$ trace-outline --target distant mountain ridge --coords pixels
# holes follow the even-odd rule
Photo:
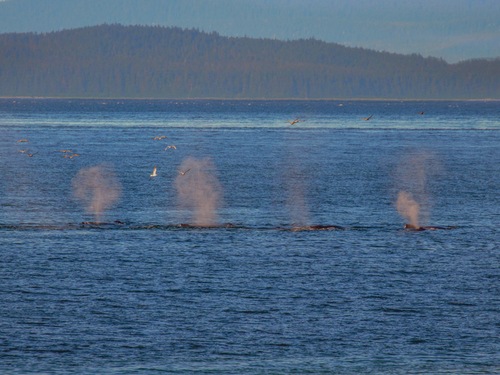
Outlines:
[[[500,0],[268,0],[63,0],[0,0],[0,33],[13,32],[49,32],[95,25],[119,23],[125,25],[155,25],[167,27],[195,28],[209,32],[215,31],[224,36],[240,37],[288,39],[292,40],[314,38],[353,47],[360,47],[405,54],[418,53],[427,56],[441,57],[450,63],[473,58],[500,57]]]
[[[425,58],[417,54],[405,55],[342,46],[313,39],[290,41],[268,39],[234,38],[223,37],[218,34],[178,28],[143,26],[124,26],[115,24],[89,27],[42,34],[30,33],[16,33],[0,34],[0,96],[55,97],[177,98],[367,98],[409,99],[500,99],[500,59],[479,59],[453,64],[434,58]]]

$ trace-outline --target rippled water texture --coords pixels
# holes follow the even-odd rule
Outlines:
[[[393,101],[157,101],[1,99],[0,108],[0,373],[84,373],[88,374],[215,373],[233,374],[248,373],[495,373],[500,371],[500,283],[499,228],[500,102]],[[407,222],[436,229],[403,229]],[[157,177],[150,177],[156,165]]]

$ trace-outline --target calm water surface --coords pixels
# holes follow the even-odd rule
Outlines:
[[[500,167],[500,102],[392,101],[52,100],[0,99],[0,373],[95,374],[214,373],[402,373],[500,373]],[[415,231],[403,230],[406,219],[399,215],[395,205],[400,191],[410,192],[419,206],[419,224],[455,229]],[[338,225],[347,230],[304,230],[310,225]],[[70,150],[79,155],[69,159],[58,150]],[[89,171],[102,173],[88,184]],[[292,126],[287,122],[298,118],[302,121]],[[149,177],[156,165],[158,177]],[[90,200],[98,195],[101,206]]]

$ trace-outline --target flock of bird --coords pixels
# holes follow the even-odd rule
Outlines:
[[[73,159],[73,157],[79,157],[80,155],[70,150],[60,150],[57,152],[61,152],[65,154],[63,158]],[[24,150],[17,150],[31,157],[39,153],[39,151],[32,153],[28,153],[29,148]],[[293,125],[304,120],[299,119],[301,118],[297,118],[292,121],[287,121],[292,125]],[[149,177],[156,177],[158,176],[157,172],[157,168],[155,165],[153,172]],[[176,145],[168,145],[165,149],[165,151],[171,148],[177,151]],[[163,135],[159,136],[153,138],[153,140],[160,140],[168,136]],[[25,142],[29,143],[28,139],[22,139],[17,141],[18,143]],[[189,169],[183,172],[177,171],[182,175],[184,175],[192,169]],[[362,118],[366,121],[370,120],[374,115],[370,115],[368,118]],[[420,115],[424,114],[424,112],[419,112]]]
[[[297,123],[303,121],[298,118],[296,118],[296,119],[292,121],[287,121],[292,125],[293,125]],[[371,115],[370,116],[366,118],[361,118],[366,121],[370,120],[373,116],[373,114]],[[423,112],[418,112],[419,115],[423,115],[425,111],[421,111]]]
[[[154,168],[153,173],[149,176],[152,177],[156,177],[158,176],[157,172],[157,168],[155,165]],[[165,149],[165,151],[171,148],[172,148],[175,150],[177,150],[176,146],[174,145],[168,145]],[[160,140],[164,138],[168,138],[164,135],[161,136],[152,138],[154,139],[152,140]],[[184,172],[180,171],[178,171],[181,175],[185,175],[187,172],[191,170],[192,169],[189,169]]]
[[[292,121],[287,121],[291,124],[289,125],[293,125],[297,123],[303,121],[298,118],[296,118],[296,119]],[[370,120],[373,116],[374,115],[371,115],[367,118],[362,118],[366,121]],[[418,114],[423,114],[423,112],[422,112]]]
[[[66,154],[63,158],[67,158],[71,159],[76,156],[80,156],[81,155],[77,154],[70,150],[60,150],[56,152],[61,152]],[[32,157],[37,154],[39,153],[39,151],[32,153],[30,153],[26,152],[30,150],[31,149],[26,149],[24,150],[17,150],[20,151],[22,153],[28,155],[26,156]],[[17,143],[24,142],[28,143],[30,142],[26,139],[20,139],[22,140],[18,140]],[[73,155],[68,154],[65,153],[70,153]]]
[[[153,172],[150,176],[151,177],[156,177],[158,176],[157,172],[157,168],[155,165]],[[302,121],[298,118],[296,118],[296,119],[292,121],[287,121],[292,125]],[[154,139],[152,140],[160,140],[167,137],[163,135],[161,136],[152,138]],[[187,170],[183,172],[179,170],[177,171],[182,175],[184,175],[192,169],[187,169]],[[172,148],[177,149],[175,145],[170,145],[166,147],[165,150]],[[369,117],[371,118],[373,115]]]
[[[370,120],[373,116],[373,114],[371,115],[367,118],[361,118],[366,121]],[[425,111],[421,111],[423,112],[418,112],[419,115],[423,115]]]
[[[56,152],[60,152],[65,154],[63,158],[66,158],[73,159],[73,157],[79,157],[80,155],[70,150],[59,150]],[[30,154],[30,153],[26,152],[30,150],[31,149],[27,149],[23,150],[18,150],[18,151],[31,157],[32,157],[40,152],[38,151]],[[158,176],[157,172],[157,168],[155,165],[153,172],[150,176],[152,177],[156,177]],[[175,145],[170,145],[165,148],[165,150],[172,148],[177,151],[177,149]],[[24,142],[29,143],[29,140],[25,139],[22,139],[17,141],[17,143],[21,143]],[[163,135],[163,136],[158,137],[154,137],[153,140],[160,140],[167,137]],[[181,171],[177,171],[182,175],[184,175],[192,169],[189,169],[183,172]]]

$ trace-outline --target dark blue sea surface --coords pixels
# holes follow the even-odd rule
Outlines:
[[[500,101],[304,101],[0,99],[0,373],[99,374],[214,373],[228,374],[329,373],[467,374],[500,372]],[[400,207],[404,196],[417,208],[416,216]],[[419,226],[438,228],[420,231],[403,228],[416,217]],[[156,165],[157,177],[150,177]]]

